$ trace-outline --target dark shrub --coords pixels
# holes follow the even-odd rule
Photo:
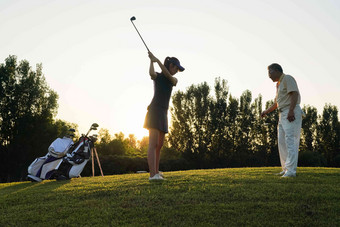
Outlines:
[[[340,154],[336,156],[335,156],[334,160],[333,167],[340,167]]]
[[[298,166],[302,166],[317,167],[325,167],[327,164],[326,158],[320,153],[319,152],[305,151],[299,153]]]

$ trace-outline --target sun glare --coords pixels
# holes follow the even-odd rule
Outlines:
[[[112,129],[109,130],[116,133],[122,131],[126,138],[130,134],[134,134],[138,140],[142,139],[144,136],[148,136],[148,130],[143,127],[145,116],[147,112],[147,106],[150,100],[149,95],[144,95],[136,96],[136,94],[141,94],[145,93],[146,88],[142,86],[135,84],[134,86],[130,85],[128,89],[121,93],[119,98],[113,104],[113,110],[120,109],[121,111],[117,112],[113,112],[113,118],[111,121]]]

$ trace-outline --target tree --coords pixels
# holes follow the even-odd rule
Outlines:
[[[239,101],[237,98],[233,97],[230,94],[229,99],[229,104],[227,108],[227,116],[226,120],[227,128],[227,140],[230,141],[230,146],[231,146],[229,151],[230,153],[234,153],[237,152],[237,145],[236,136],[238,125],[237,127],[236,120],[239,113]]]
[[[318,135],[320,138],[318,148],[322,154],[326,157],[328,165],[333,165],[335,157],[340,154],[340,124],[338,118],[338,112],[337,107],[329,104],[326,104],[323,110],[318,129]]]
[[[267,115],[264,120],[265,128],[265,137],[267,138],[264,146],[268,155],[268,161],[269,165],[280,165],[278,147],[277,134],[278,136],[277,127],[279,119],[279,114],[277,110],[276,110]],[[271,101],[267,101],[265,105],[265,109],[267,109],[271,106],[273,105],[274,101],[270,100]]]
[[[308,105],[303,107],[303,110],[306,115],[303,119],[302,123],[301,144],[301,150],[304,151],[310,151],[310,152],[315,150],[316,142],[317,131],[318,125],[318,118],[317,109],[314,107]]]
[[[129,134],[128,138],[126,139],[129,147],[135,149],[137,149],[137,139],[134,134]]]
[[[260,115],[262,112],[262,97],[260,94],[254,101],[251,107],[253,118],[252,124],[250,128],[251,148],[252,153],[257,156],[257,158],[261,160],[262,164],[268,164],[267,155],[269,153],[267,149],[267,139],[268,137],[266,129],[265,119],[261,118]]]
[[[127,140],[125,140],[125,135],[121,132],[114,134],[114,138],[109,144],[109,150],[110,154],[119,155],[125,155],[127,150],[128,144],[127,145]]]
[[[211,98],[209,95],[210,89],[206,82],[198,85],[193,85],[188,88],[186,93],[180,92],[175,93],[173,99],[173,108],[171,108],[172,116],[172,126],[170,129],[170,142],[172,146],[183,153],[189,159],[195,160],[200,166],[200,162],[204,160],[208,151],[209,146],[211,146],[211,131],[209,130],[210,116],[210,112],[209,107],[211,102]]]
[[[101,155],[106,155],[110,153],[110,150],[109,145],[112,140],[112,136],[110,134],[108,129],[102,128],[101,128],[98,133],[98,144],[96,145],[98,152]]]
[[[237,124],[238,125],[236,134],[237,144],[237,151],[247,153],[251,152],[251,141],[250,132],[252,127],[252,123],[255,122],[255,117],[251,109],[252,93],[248,90],[247,90],[241,94],[240,100],[239,113],[236,120]]]
[[[141,155],[145,156],[145,157],[147,156],[147,152],[149,143],[149,138],[148,136],[144,136],[142,139],[137,142],[139,150],[140,150]]]
[[[209,155],[211,160],[212,160],[216,163],[220,163],[224,162],[227,157],[227,152],[231,146],[231,142],[228,137],[228,120],[227,122],[228,115],[227,115],[229,87],[227,85],[227,81],[220,78],[215,78],[215,100],[212,100],[210,104],[210,114],[211,112],[210,118],[209,131],[211,131],[211,147],[209,151]]]
[[[101,128],[98,133],[98,138],[101,144],[108,144],[110,143],[112,139],[108,129],[102,128]]]
[[[0,79],[1,83],[0,96],[0,144],[2,152],[1,156],[5,158],[0,165],[3,169],[1,171],[1,181],[9,181],[13,179],[22,179],[26,174],[28,164],[33,161],[31,157],[44,153],[52,139],[47,137],[59,133],[53,128],[54,122],[53,118],[57,112],[57,103],[58,97],[57,93],[50,89],[46,83],[42,70],[42,64],[37,64],[35,72],[31,67],[28,61],[24,60],[18,63],[16,56],[10,56],[5,59],[5,63],[0,65]]]

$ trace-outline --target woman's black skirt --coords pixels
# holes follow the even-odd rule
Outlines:
[[[154,107],[150,107],[149,105],[148,110],[148,111],[146,115],[144,124],[144,128],[149,129],[151,128],[156,129],[165,133],[168,133],[168,121],[167,114],[168,110],[164,108]]]

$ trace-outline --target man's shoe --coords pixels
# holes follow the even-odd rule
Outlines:
[[[150,182],[151,181],[156,180],[164,180],[164,179],[160,174],[156,174],[152,177],[149,177]]]
[[[296,177],[296,175],[297,174],[293,173],[287,171],[282,177],[286,177],[284,178],[289,177]]]
[[[286,172],[286,170],[284,170],[279,173],[274,174],[276,175],[284,175]]]
[[[158,174],[162,177],[164,178],[164,176],[162,171],[159,171]]]

